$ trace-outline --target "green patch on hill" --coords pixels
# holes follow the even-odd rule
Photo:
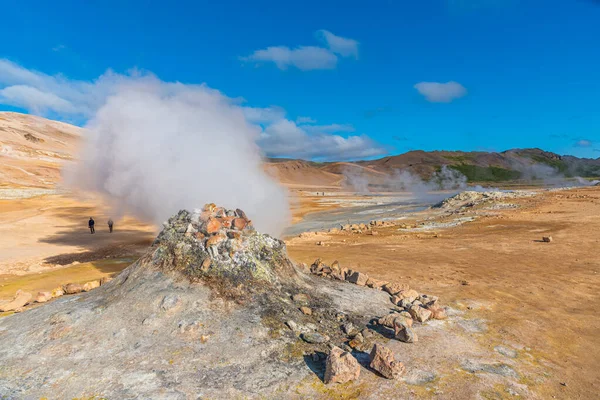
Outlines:
[[[470,182],[499,182],[515,180],[521,178],[521,172],[493,166],[484,167],[466,164],[461,164],[459,165],[451,165],[448,167],[458,171],[465,175]]]

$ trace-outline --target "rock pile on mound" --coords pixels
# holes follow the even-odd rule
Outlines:
[[[407,368],[389,347],[389,341],[416,342],[415,327],[432,317],[437,299],[419,294],[405,285],[379,281],[333,263],[330,267],[318,261],[309,275],[287,258],[284,242],[256,231],[242,210],[228,210],[209,204],[201,210],[180,212],[168,221],[148,252],[114,279],[90,292],[61,297],[42,306],[0,319],[0,398],[69,398],[80,397],[177,399],[198,398],[264,398],[319,397],[310,383],[317,376],[327,383],[386,378],[398,379]],[[378,385],[371,393],[377,398]]]

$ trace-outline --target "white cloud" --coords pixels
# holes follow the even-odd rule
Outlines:
[[[38,114],[43,113],[47,110],[53,110],[57,112],[69,113],[73,113],[75,109],[72,103],[52,93],[42,91],[34,87],[25,85],[13,85],[0,90],[0,101],[23,108],[32,110]]]
[[[575,144],[576,147],[581,147],[585,148],[592,147],[593,143],[593,142],[587,139],[579,139]]]
[[[353,39],[346,38],[338,36],[326,30],[320,30],[316,32],[317,37],[323,40],[331,51],[344,57],[355,56],[353,57],[358,58],[358,48],[359,42]]]
[[[261,135],[258,143],[268,157],[285,157],[324,160],[348,160],[365,158],[385,154],[385,150],[366,135],[345,137],[323,133],[310,133],[292,121],[283,119],[268,126]]]
[[[304,71],[308,70],[325,69],[334,69],[337,64],[337,56],[328,50],[323,48],[312,46],[302,46],[295,49],[291,49],[285,46],[274,46],[262,50],[258,50],[249,56],[241,59],[245,61],[250,61],[258,63],[265,62],[274,62],[278,68],[284,70],[292,66]]]
[[[178,114],[177,105],[181,102],[187,113],[193,113],[196,102],[201,115],[210,115],[203,100],[209,96],[223,103],[223,107],[237,110],[252,127],[243,131],[258,133],[251,140],[260,146],[264,154],[273,157],[295,157],[324,160],[344,160],[370,157],[383,154],[385,150],[370,138],[363,135],[342,136],[337,133],[354,131],[354,126],[347,124],[313,125],[316,121],[309,117],[298,117],[297,123],[286,118],[286,111],[278,106],[262,107],[243,106],[241,100],[227,97],[205,85],[192,85],[162,82],[154,75],[133,70],[127,76],[109,71],[93,81],[70,80],[63,76],[53,76],[27,69],[9,61],[0,59],[0,103],[22,107],[33,113],[45,115],[50,112],[63,118],[80,117],[85,121],[93,117],[97,119],[99,112],[116,97],[123,99],[123,93],[129,92],[133,84],[136,89],[132,104],[137,102],[138,97],[148,96],[147,107],[161,108],[166,105],[170,108],[162,112]],[[147,115],[143,107],[130,107],[125,103],[121,106],[130,113],[138,112]],[[150,104],[151,99],[158,91],[162,100],[159,104]],[[222,127],[205,125],[203,129],[218,131]],[[135,114],[124,116],[125,119],[136,118]]]
[[[301,124],[312,124],[317,122],[317,121],[310,117],[308,117],[300,116],[296,118],[296,123]]]
[[[448,103],[454,100],[462,97],[467,94],[466,88],[459,83],[454,81],[451,81],[446,83],[430,82],[420,82],[413,87],[430,102],[439,102]]]
[[[353,132],[355,131],[354,127],[350,124],[331,124],[327,125],[302,125],[301,127],[307,131],[311,132],[320,133],[325,133],[348,132]]]
[[[351,56],[358,57],[358,42],[354,40],[337,36],[326,30],[316,31],[316,35],[324,41],[327,48],[314,46],[299,46],[295,48],[291,48],[287,46],[273,46],[254,51],[251,55],[244,57],[240,57],[241,61],[252,62],[258,65],[267,62],[272,62],[280,69],[285,70],[290,67],[294,67],[303,71],[314,70],[332,69],[336,68],[338,60],[337,54],[343,57],[347,57]]]
[[[259,123],[259,124],[271,122],[284,118],[286,114],[285,110],[283,108],[276,106],[272,106],[264,108],[252,107],[244,107],[243,110],[247,120],[253,123]]]

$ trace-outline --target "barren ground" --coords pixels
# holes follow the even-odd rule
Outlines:
[[[526,386],[530,394],[538,398],[595,399],[600,386],[600,320],[596,315],[600,302],[598,294],[600,263],[597,254],[600,238],[600,187],[565,191],[545,192],[535,197],[515,200],[521,207],[517,209],[503,210],[457,227],[429,232],[402,231],[398,227],[380,228],[377,236],[344,233],[322,234],[288,240],[288,251],[294,260],[310,264],[318,256],[328,263],[336,259],[342,264],[381,279],[407,282],[422,292],[439,295],[443,302],[478,324],[464,329],[483,347],[491,349],[502,346],[516,351],[516,358],[510,360],[521,375],[519,383]],[[8,299],[18,287],[28,290],[49,290],[61,283],[78,282],[116,273],[149,244],[154,236],[154,228],[129,219],[117,221],[115,233],[109,235],[104,225],[108,215],[90,202],[81,202],[59,194],[26,199],[0,200],[0,299]],[[413,391],[414,397],[430,397],[433,393],[450,398],[473,398],[465,388],[479,379],[480,374],[449,374],[428,388]],[[319,197],[306,192],[294,206],[295,218],[331,206],[322,204]],[[481,394],[486,398],[513,398],[500,380],[494,389]],[[87,229],[87,218],[91,215],[97,218],[97,234],[92,236]],[[541,237],[550,235],[555,239],[552,243],[540,242]]]
[[[470,317],[484,321],[487,329],[472,333],[482,345],[491,348],[501,345],[517,349],[517,360],[521,371],[531,372],[521,381],[542,398],[597,399],[600,388],[600,320],[597,315],[600,304],[600,261],[597,254],[600,244],[600,187],[564,191],[546,192],[536,197],[513,201],[521,205],[520,209],[499,211],[497,216],[484,217],[454,228],[437,231],[439,237],[434,237],[433,232],[403,232],[396,227],[380,229],[378,236],[337,233],[297,238],[288,241],[288,251],[293,259],[310,264],[317,256],[328,262],[338,259],[341,264],[385,280],[406,280],[424,292],[439,295],[445,303],[466,311]],[[499,388],[498,392],[490,394],[490,398],[511,397]],[[555,240],[551,243],[544,243],[539,240],[548,234]],[[323,241],[324,246],[317,246],[316,241]]]

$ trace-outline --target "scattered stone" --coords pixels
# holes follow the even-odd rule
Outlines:
[[[370,354],[370,367],[381,374],[383,376],[388,379],[397,379],[405,372],[406,368],[401,362],[395,360],[393,352],[389,349],[379,344],[375,344]]]
[[[62,287],[59,287],[52,290],[51,294],[53,298],[63,296],[65,293]]]
[[[87,292],[93,289],[100,287],[101,284],[99,280],[95,280],[86,283],[82,286],[82,290],[85,292]]]
[[[549,243],[553,241],[552,237],[550,236],[546,237],[543,237],[542,240],[544,242]]]
[[[329,341],[330,339],[328,336],[319,334],[320,333],[314,332],[306,332],[301,334],[301,337],[304,341],[308,343],[315,344],[325,343]]]
[[[394,320],[394,330],[395,338],[400,341],[407,343],[414,343],[418,341],[418,337],[412,328],[412,319],[407,319],[400,316]]]
[[[401,315],[398,313],[392,313],[378,319],[378,324],[389,328],[394,328],[394,320]]]
[[[404,290],[408,290],[410,289],[408,285],[409,284],[390,283],[383,286],[382,289],[388,293],[392,296],[395,295]]]
[[[44,303],[52,299],[52,297],[53,297],[51,292],[43,291],[42,292],[38,292],[37,297],[36,295],[35,302],[38,303]]]
[[[345,334],[349,336],[354,336],[359,333],[358,329],[355,325],[350,322],[349,322],[342,325],[342,329]]]
[[[65,285],[63,291],[64,289],[64,293],[69,294],[75,294],[79,293],[83,291],[83,288],[81,284],[74,283],[70,283],[66,285]]]
[[[350,353],[345,351],[338,347],[333,347],[328,356],[326,362],[326,367],[324,381],[326,384],[333,383],[344,383],[358,379],[360,374],[360,365],[356,359]]]
[[[31,301],[32,295],[31,293],[25,292],[19,289],[16,293],[12,301],[0,304],[0,312],[15,311],[25,306]]]
[[[422,323],[426,321],[431,317],[432,313],[432,312],[422,307],[418,306],[412,306],[409,310],[410,315],[417,321]]]
[[[304,307],[300,307],[300,310],[303,314],[308,315],[312,315],[312,311],[311,308],[303,306]]]
[[[387,281],[379,280],[374,279],[369,277],[366,283],[367,286],[376,289],[380,289],[384,286],[388,284],[388,282]]]
[[[427,309],[432,312],[431,319],[442,320],[447,318],[446,310],[442,307],[437,305],[432,305],[434,306],[427,306]]]
[[[365,274],[358,272],[353,272],[351,275],[347,276],[347,281],[356,284],[360,286],[365,286],[368,280],[368,276]]]
[[[402,298],[403,299],[407,299],[412,303],[419,297],[419,293],[415,290],[411,289],[407,290],[403,290],[396,294],[398,296]]]

